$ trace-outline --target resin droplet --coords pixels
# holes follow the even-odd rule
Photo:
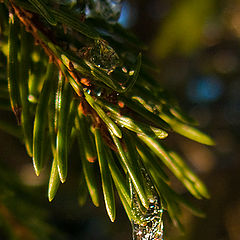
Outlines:
[[[96,67],[100,68],[105,71],[109,74],[113,71],[114,71],[116,67],[120,65],[120,61],[119,57],[112,47],[109,46],[107,42],[102,40],[98,40],[92,48],[90,48],[90,50],[88,54],[88,60],[89,62],[94,64]]]
[[[136,192],[134,188],[131,183],[132,210],[134,215],[137,220],[133,221],[132,222],[133,240],[163,240],[163,218],[162,220],[163,211],[161,202],[152,184],[150,179],[147,174],[145,170],[143,170],[143,174],[145,178],[146,182],[146,190],[148,194],[149,198],[149,208],[145,209],[142,207]]]
[[[122,7],[122,0],[88,0],[88,2],[86,10],[86,16],[89,17],[99,17],[104,19],[110,23],[116,23],[118,20],[119,19]]]

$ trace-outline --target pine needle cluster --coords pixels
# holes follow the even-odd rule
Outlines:
[[[176,101],[167,94],[152,75],[156,68],[142,53],[145,47],[134,35],[117,24],[111,24],[99,18],[84,18],[84,14],[77,14],[64,5],[40,0],[8,0],[0,2],[0,70],[0,109],[4,111],[14,111],[20,129],[0,120],[0,127],[24,141],[28,154],[32,157],[35,174],[40,175],[45,163],[50,161],[52,165],[49,180],[48,196],[49,202],[53,200],[61,183],[67,181],[68,166],[70,151],[79,155],[81,187],[80,205],[84,204],[88,193],[95,206],[99,206],[99,193],[95,170],[97,165],[100,172],[103,197],[109,218],[113,223],[116,217],[115,202],[115,194],[117,193],[130,220],[141,225],[146,219],[142,217],[151,205],[151,199],[157,197],[162,209],[166,210],[175,224],[181,227],[179,204],[183,204],[199,217],[205,215],[190,202],[171,188],[169,177],[166,173],[167,168],[177,177],[191,194],[198,199],[209,198],[209,193],[202,182],[177,153],[165,147],[163,139],[167,138],[168,134],[175,132],[195,141],[208,145],[214,145],[213,140],[195,127],[196,123],[182,112]],[[135,208],[142,208],[141,212]]]

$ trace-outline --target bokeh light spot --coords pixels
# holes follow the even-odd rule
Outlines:
[[[219,78],[208,76],[204,76],[206,77],[202,77],[194,79],[190,81],[187,87],[187,95],[189,99],[193,102],[197,103],[208,102],[212,102],[217,100],[221,95],[223,91],[223,88],[222,83]]]
[[[136,6],[132,6],[128,1],[123,1],[123,3],[120,17],[118,21],[118,23],[122,25],[123,27],[128,28],[129,28],[133,27],[136,22],[137,18],[137,10]]]

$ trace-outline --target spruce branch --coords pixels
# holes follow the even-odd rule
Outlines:
[[[51,202],[54,198],[61,183],[67,181],[68,165],[68,157],[74,143],[78,143],[82,168],[80,172],[82,194],[78,200],[82,206],[86,200],[87,190],[95,206],[99,206],[99,194],[94,167],[98,162],[106,210],[112,223],[115,219],[115,198],[113,189],[114,185],[130,220],[144,226],[147,224],[146,216],[150,210],[153,198],[158,207],[167,211],[174,223],[181,227],[179,204],[183,204],[196,215],[202,217],[203,213],[171,188],[166,170],[167,167],[182,183],[191,194],[198,199],[209,198],[209,193],[202,182],[176,153],[166,149],[162,140],[170,133],[175,132],[202,144],[213,145],[213,140],[195,127],[195,121],[185,115],[182,111],[151,76],[151,65],[142,53],[143,47],[136,38],[118,24],[110,24],[103,20],[93,18],[80,21],[78,17],[63,5],[55,6],[44,1],[33,0],[29,1],[11,0],[3,2],[9,13],[8,31],[0,31],[9,41],[3,40],[3,45],[8,46],[8,53],[3,52],[5,47],[1,47],[1,53],[7,61],[1,62],[1,70],[7,64],[8,88],[11,107],[23,131],[23,139],[28,153],[33,159],[33,163],[36,174],[40,174],[49,152],[51,153],[52,165],[49,181],[48,197]],[[8,105],[4,104],[5,92],[0,90],[1,100],[0,109],[10,109]],[[0,121],[0,128],[13,132],[6,124]],[[7,89],[6,80],[1,76],[0,80],[4,90]],[[154,190],[148,190],[149,183]],[[126,184],[126,179],[130,180],[130,185]],[[38,60],[32,58],[34,54]],[[162,221],[161,216],[157,221]],[[101,21],[101,29],[98,28]],[[5,19],[1,20],[4,25]]]

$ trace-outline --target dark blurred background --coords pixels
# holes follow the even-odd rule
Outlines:
[[[181,152],[194,170],[199,174],[209,188],[212,198],[208,201],[196,201],[205,211],[208,216],[204,219],[199,219],[191,216],[188,212],[183,210],[183,219],[186,229],[185,235],[181,236],[178,231],[170,226],[165,226],[165,239],[218,240],[240,240],[240,193],[239,189],[240,177],[240,146],[239,141],[240,133],[239,129],[240,125],[240,2],[232,0],[184,0],[180,1],[168,0],[126,1],[126,9],[134,14],[130,21],[126,22],[149,47],[147,52],[149,56],[159,67],[159,81],[163,87],[176,96],[184,110],[198,121],[201,128],[215,139],[216,147],[207,147],[175,135],[170,137],[171,144]],[[179,191],[184,191],[181,186],[177,186]]]
[[[211,135],[216,140],[216,147],[207,147],[171,133],[168,142],[185,157],[189,164],[207,185],[211,194],[211,200],[197,201],[189,197],[206,212],[207,217],[203,219],[198,219],[183,209],[182,221],[185,227],[185,235],[183,235],[169,223],[168,219],[165,215],[165,239],[173,240],[240,240],[240,193],[239,189],[240,177],[240,145],[239,141],[240,133],[239,129],[240,125],[240,2],[236,0],[130,0],[124,2],[120,22],[125,27],[133,30],[148,47],[145,53],[159,68],[158,79],[161,85],[177,98],[182,108],[199,122],[200,128]],[[78,186],[73,177],[69,173],[69,179],[60,189],[52,204],[48,204],[47,199],[47,177],[43,174],[38,178],[34,176],[31,159],[27,157],[24,147],[15,139],[0,131],[0,147],[1,157],[9,166],[12,162],[22,181],[35,191],[47,211],[46,215],[49,223],[54,225],[61,233],[56,239],[126,240],[131,238],[131,226],[120,204],[117,210],[117,219],[115,224],[110,223],[102,203],[100,208],[95,208],[90,202],[83,208],[78,207],[76,190],[67,186]],[[176,190],[184,194],[186,190],[177,182],[172,183]],[[15,148],[18,152],[17,156],[11,149]],[[7,214],[4,209],[0,208],[0,212]]]

